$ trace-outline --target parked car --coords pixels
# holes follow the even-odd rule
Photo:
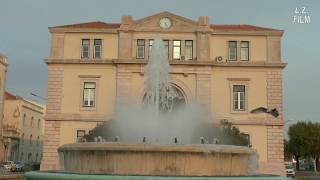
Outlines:
[[[292,165],[285,165],[286,171],[287,178],[288,177],[295,177],[295,173],[294,169]]]
[[[13,161],[7,161],[3,162],[3,164],[4,170],[9,171],[15,171],[15,165]]]
[[[18,161],[15,165],[15,171],[18,172],[23,172],[25,167],[25,164],[24,163],[19,161],[19,163]]]

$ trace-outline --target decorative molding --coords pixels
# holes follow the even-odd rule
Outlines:
[[[228,81],[249,81],[252,79],[248,78],[227,78]]]
[[[184,65],[201,66],[205,66],[226,67],[264,67],[285,68],[287,64],[288,63],[274,62],[232,62],[218,63],[212,60],[200,61],[192,60],[187,61],[175,60],[171,60],[173,61],[169,61],[170,65]],[[116,64],[146,64],[149,62],[146,60],[124,59],[111,59],[92,60],[70,59],[59,59],[47,58],[49,59],[45,59],[45,63],[50,64]]]
[[[79,78],[101,78],[101,75],[78,75]]]

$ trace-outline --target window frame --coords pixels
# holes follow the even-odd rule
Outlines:
[[[169,49],[170,43],[171,42],[167,39],[163,40],[164,45],[166,50],[167,50],[167,57],[169,61],[169,51],[170,47]],[[166,47],[167,47],[167,48],[166,49]]]
[[[194,58],[193,59],[194,52],[193,54],[194,46],[193,40],[185,40],[185,60],[193,60]],[[187,59],[187,54],[186,56],[187,52],[187,47],[191,47],[191,59]],[[187,42],[191,42],[191,46],[187,46]]]
[[[92,82],[90,81],[88,82],[84,82],[83,84],[83,88],[82,92],[83,90],[82,99],[82,106],[88,108],[95,107],[96,105],[96,82]],[[85,90],[89,89],[87,90],[89,90],[88,105],[87,106],[84,102],[85,98]],[[90,90],[94,90],[94,94],[93,103],[94,104],[90,105],[90,92],[91,92]],[[86,84],[94,84],[94,88],[88,88],[84,87],[87,85]]]
[[[240,60],[243,61],[249,61],[250,59],[250,42],[248,41],[240,41]],[[242,59],[242,49],[247,49],[247,51],[248,59]],[[247,47],[242,47],[242,43],[247,43]]]
[[[93,58],[96,59],[102,59],[102,54],[103,40],[100,38],[95,38],[93,41],[93,49],[94,47],[93,52]],[[100,46],[100,53],[99,51],[100,56],[98,57],[96,57],[96,47],[99,46]],[[99,39],[101,43],[99,44],[101,45],[96,45],[96,41],[98,41]]]
[[[232,86],[233,98],[232,96],[232,101],[233,111],[245,111],[246,109],[246,86],[241,84],[242,85],[235,84]],[[244,91],[235,91],[235,86],[242,86],[244,89]],[[243,104],[244,102],[242,109],[241,107],[241,103],[243,100]],[[241,99],[241,94],[243,94],[243,99]],[[234,98],[237,97],[237,99]]]
[[[86,59],[84,60],[90,59],[90,46],[91,42],[90,44],[90,40],[89,38],[84,38],[82,39],[81,40],[81,59]],[[83,51],[84,45],[84,41],[88,41],[89,43],[87,46],[88,46],[88,57],[84,57],[84,49]]]
[[[229,94],[230,113],[233,114],[247,114],[248,112],[249,103],[250,103],[249,99],[250,85],[249,87],[250,82],[250,78],[227,78],[227,79],[229,82],[229,88],[230,96]],[[234,102],[233,95],[233,85],[244,85],[245,87],[245,101],[244,110],[235,110],[234,107],[233,100]]]
[[[136,59],[145,59],[145,43],[146,45],[145,39],[137,39],[136,42]],[[144,48],[142,48],[143,52],[143,57],[139,57],[138,55],[139,53],[138,50],[139,52],[139,47],[143,46],[142,47]],[[143,41],[143,45],[140,45],[139,46],[139,41]]]
[[[238,44],[237,41],[231,40],[229,42],[228,40],[227,47],[228,61],[235,62],[233,61],[237,61],[238,57],[238,51],[237,53],[238,49],[238,46],[237,48]],[[231,52],[230,54],[230,47],[231,49],[230,43],[233,43],[231,42],[235,43],[235,46],[232,47],[235,48],[235,59],[231,59],[230,56]]]
[[[99,80],[101,77],[101,75],[80,75],[78,76],[79,78],[79,110],[82,111],[96,111],[99,104],[98,103],[99,99],[97,97],[99,93]],[[86,82],[95,82],[96,84],[96,90],[95,103],[95,107],[91,107],[83,106],[83,95],[84,83]]]
[[[172,53],[173,60],[181,60],[181,40],[173,40],[172,47],[173,52],[172,50],[173,55]],[[175,58],[175,48],[178,47],[179,47],[179,58]],[[179,41],[180,43],[180,45],[178,46],[175,45],[175,41]]]

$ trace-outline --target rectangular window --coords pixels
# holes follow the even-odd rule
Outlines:
[[[236,111],[244,111],[245,109],[245,85],[233,85],[233,109]]]
[[[149,42],[149,47],[148,51],[149,55],[148,55],[150,59],[150,56],[153,43],[153,39],[150,39]]]
[[[94,82],[86,82],[84,83],[83,96],[83,106],[86,107],[94,107],[95,105],[95,97],[96,87],[96,83]]]
[[[90,40],[88,39],[82,39],[82,48],[81,57],[85,59],[89,58],[90,52]]]
[[[185,43],[185,59],[188,60],[192,60],[193,58],[193,41],[191,40],[186,40]]]
[[[235,41],[229,41],[228,44],[228,55],[229,53],[228,58],[228,60],[231,61],[236,61],[237,59],[237,42]]]
[[[241,41],[241,52],[240,50],[241,56],[241,60],[246,61],[250,60],[249,59],[249,42],[247,41]]]
[[[145,53],[145,40],[141,39],[138,39],[137,42],[136,57],[138,59],[144,59]]]
[[[181,55],[181,41],[179,40],[174,40],[173,43],[173,59],[180,59]]]
[[[164,45],[165,47],[165,51],[167,55],[167,58],[169,58],[169,40],[163,40]]]
[[[102,40],[100,39],[94,39],[94,58],[100,59],[101,58],[102,50]]]

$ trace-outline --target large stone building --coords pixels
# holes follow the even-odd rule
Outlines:
[[[4,99],[5,87],[6,79],[7,65],[8,67],[7,60],[6,56],[0,53],[0,161],[3,160],[4,160],[4,154],[5,150],[3,140],[2,131],[3,117]]]
[[[5,148],[5,160],[18,161],[33,163],[40,163],[42,155],[42,144],[44,124],[43,116],[44,116],[45,109],[43,105],[37,103],[12,94],[6,91],[5,95],[4,114],[3,129],[3,133]]]
[[[209,110],[213,120],[228,119],[243,132],[248,134],[253,148],[257,149],[260,157],[260,172],[284,175],[283,154],[283,136],[282,132],[284,121],[282,103],[282,71],[286,64],[281,61],[280,44],[283,31],[274,29],[247,25],[227,25],[209,24],[209,17],[201,17],[196,21],[167,12],[163,12],[144,18],[135,20],[130,16],[123,16],[120,24],[113,24],[101,22],[93,22],[60,26],[50,27],[51,39],[51,56],[45,61],[48,65],[48,96],[47,113],[45,117],[45,129],[44,156],[41,167],[43,170],[59,168],[57,148],[63,144],[76,142],[77,138],[96,126],[96,124],[112,117],[116,103],[126,101],[141,103],[144,95],[144,67],[148,61],[149,50],[152,46],[152,40],[158,33],[164,41],[171,67],[171,84],[181,91],[187,103],[195,102],[205,105]],[[253,114],[249,112],[258,107],[273,107],[279,109],[280,115],[276,118],[266,114]]]

